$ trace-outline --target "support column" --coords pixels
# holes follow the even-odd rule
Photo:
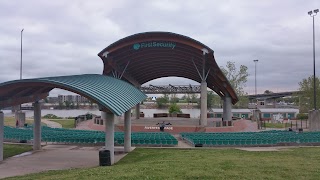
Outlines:
[[[225,97],[222,98],[223,102],[223,110],[222,119],[223,121],[226,120],[226,115],[227,117],[226,112],[227,112],[226,109]]]
[[[231,98],[230,96],[226,94],[224,98],[224,102],[223,107],[224,107],[223,112],[223,116],[224,114],[223,118],[225,121],[229,121],[232,120],[232,107]]]
[[[110,157],[111,165],[114,164],[114,114],[110,112],[102,112],[101,114],[103,119],[105,122],[105,149],[110,151]]]
[[[41,109],[40,104],[37,100],[34,104],[34,119],[33,136],[33,150],[40,150],[41,148]]]
[[[124,131],[125,129],[124,136],[124,152],[128,153],[129,152],[131,151],[131,109],[127,111],[126,110],[124,117]]]
[[[140,103],[139,103],[135,106],[136,118],[136,119],[140,119]]]
[[[200,117],[200,125],[205,127],[206,125],[207,127],[207,83],[204,81],[202,81],[201,84],[201,93],[200,97],[201,102]]]
[[[3,161],[3,149],[4,133],[4,114],[1,110],[0,113],[0,162]]]
[[[320,110],[313,110],[309,111],[308,119],[309,127],[309,131],[319,131],[320,129]]]

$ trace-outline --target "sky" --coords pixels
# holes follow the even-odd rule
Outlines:
[[[293,91],[299,88],[298,84],[302,79],[313,75],[313,60],[312,19],[306,12],[320,8],[320,0],[258,0],[226,0],[222,1],[214,0],[203,1],[189,0],[115,0],[102,1],[98,0],[63,0],[48,1],[36,0],[21,1],[15,0],[0,0],[0,83],[20,78],[21,32],[23,28],[22,36],[23,54],[22,73],[23,79],[88,73],[101,74],[103,69],[103,62],[97,55],[101,50],[117,40],[136,33],[152,31],[166,31],[188,36],[203,43],[213,49],[215,58],[219,66],[225,66],[228,61],[235,62],[236,66],[244,65],[248,67],[249,74],[245,89],[247,93],[254,94],[255,84],[255,65],[253,60],[258,59],[256,70],[257,89],[258,93],[263,93],[266,89],[274,92]],[[174,77],[154,80],[148,83],[155,85],[163,85],[174,84],[178,85],[199,84],[187,79]],[[315,16],[316,50],[316,74],[320,77],[320,15]],[[53,90],[49,96],[69,93],[61,90]]]

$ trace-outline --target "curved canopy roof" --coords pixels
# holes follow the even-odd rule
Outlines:
[[[99,105],[104,110],[108,110],[119,116],[135,105],[144,100],[147,96],[138,89],[126,82],[109,76],[94,74],[86,74],[82,75],[64,76],[32,79],[27,79],[11,81],[0,84],[0,108],[12,106],[45,98],[52,89],[58,88],[70,91],[86,97]]]
[[[157,78],[173,76],[188,78],[200,83],[203,77],[207,77],[206,81],[209,88],[216,92],[219,96],[224,97],[227,93],[231,98],[234,105],[238,100],[237,95],[217,64],[214,58],[214,51],[207,46],[189,37],[169,32],[146,32],[144,33],[135,34],[119,40],[102,50],[98,55],[104,61],[104,70],[103,74],[108,75],[112,75],[116,77],[121,77],[126,80],[135,85],[138,86]]]

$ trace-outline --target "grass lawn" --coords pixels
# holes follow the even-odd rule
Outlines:
[[[290,127],[290,124],[288,123],[265,123],[267,129],[268,128],[285,128]],[[263,126],[265,125],[263,124],[262,124]]]
[[[32,146],[28,145],[18,145],[8,144],[4,144],[4,158],[7,158],[15,155],[20,154],[24,152],[30,151],[32,150]]]
[[[320,148],[314,147],[308,148],[294,148],[280,151],[268,152],[250,152],[233,149],[196,149],[192,150],[166,149],[149,149],[139,148],[130,153],[118,163],[112,166],[83,169],[62,170],[58,171],[51,171],[18,177],[14,177],[14,179],[91,179],[150,179],[229,179],[250,179],[254,180],[259,179],[320,179]]]
[[[56,122],[60,124],[61,124],[63,128],[74,128],[74,124],[75,120],[73,119],[50,119],[48,120]]]
[[[16,126],[16,122],[15,117],[4,117],[4,125],[6,126],[10,126],[14,127]],[[33,119],[26,119],[26,123],[28,123],[28,125],[32,125],[34,121]],[[46,124],[42,122],[41,123],[42,126],[46,126]]]

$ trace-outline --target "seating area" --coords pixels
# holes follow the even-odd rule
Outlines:
[[[102,131],[80,130],[72,129],[56,128],[52,128],[44,126],[41,127],[42,137],[42,142],[65,143],[70,143],[93,144],[99,144],[97,143],[103,144],[105,141],[105,133]],[[155,132],[157,133],[150,132],[146,133],[134,132],[131,135],[131,139],[132,145],[162,146],[174,146],[178,144],[178,142],[171,134],[163,132]],[[33,133],[32,126],[27,128],[16,128],[5,126],[4,129],[4,139],[11,141],[19,141],[23,140],[32,141],[33,137]],[[124,132],[115,132],[114,139],[115,141],[115,145],[124,145]]]
[[[222,133],[180,133],[180,136],[190,144],[195,146],[200,144],[207,147],[216,146],[263,146],[286,145],[320,145],[320,132],[303,132],[285,131],[281,131],[275,130],[273,131],[251,132]]]

